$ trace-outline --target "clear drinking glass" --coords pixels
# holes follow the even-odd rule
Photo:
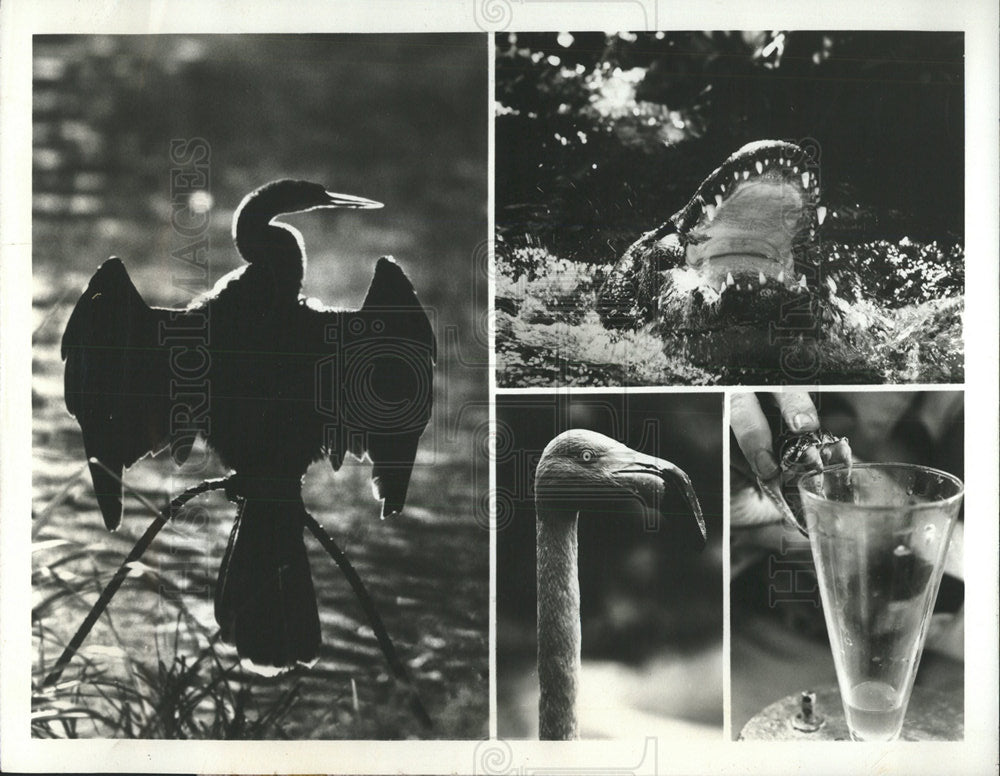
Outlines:
[[[806,476],[798,484],[820,587],[823,606],[848,727],[855,741],[892,741],[899,736],[943,572],[945,555],[964,492],[963,482],[951,475],[934,469],[904,464],[858,464]]]

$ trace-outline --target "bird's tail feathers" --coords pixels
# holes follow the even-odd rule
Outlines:
[[[302,533],[305,510],[297,493],[294,498],[252,496],[240,499],[240,508],[221,567],[215,601],[215,611],[223,640],[234,644],[245,665],[259,673],[275,675],[298,664],[312,664],[317,657],[320,643],[320,625],[311,572]]]

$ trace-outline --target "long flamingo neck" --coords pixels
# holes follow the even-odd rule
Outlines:
[[[537,660],[540,689],[539,714],[539,735],[541,740],[572,740],[578,737],[576,706],[581,656],[580,597],[578,570],[577,516],[573,513],[557,513],[536,504],[537,518],[538,656]]]

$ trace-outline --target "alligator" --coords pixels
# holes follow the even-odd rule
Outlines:
[[[743,146],[698,186],[691,200],[663,224],[641,235],[607,271],[555,257],[542,248],[527,247],[498,277],[506,279],[497,287],[498,351],[505,358],[504,385],[540,384],[549,379],[585,384],[621,381],[773,385],[786,383],[873,384],[888,382],[959,383],[965,379],[962,322],[964,303],[964,249],[960,240],[913,242],[901,235],[873,240],[871,224],[861,231],[853,214],[862,206],[839,203],[835,209],[821,204],[818,153],[808,145],[766,140]],[[544,267],[532,278],[523,267]],[[879,210],[866,205],[877,224]]]
[[[631,245],[606,277],[598,298],[598,311],[607,328],[629,329],[652,323],[675,352],[680,348],[694,364],[717,369],[723,364],[728,378],[762,383],[812,381],[821,376],[841,382],[882,382],[861,356],[844,347],[832,358],[819,347],[852,311],[849,302],[837,295],[838,283],[816,238],[828,211],[819,201],[819,164],[815,149],[783,141],[763,140],[742,146],[702,182],[688,203],[663,224],[647,232]],[[861,325],[880,326],[874,317]]]
[[[767,140],[750,143],[737,151],[703,181],[690,201],[665,223],[643,234],[624,254],[606,280],[599,302],[604,321],[621,327],[656,312],[660,288],[659,272],[681,266],[691,271],[693,287],[704,289],[708,301],[716,301],[732,286],[744,283],[758,286],[770,280],[790,287],[796,282],[795,269],[815,239],[816,229],[826,212],[819,208],[818,165],[808,163],[805,151],[796,144]]]

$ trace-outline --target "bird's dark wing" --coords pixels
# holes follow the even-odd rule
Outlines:
[[[169,312],[151,309],[140,296],[119,259],[111,258],[97,270],[70,317],[62,339],[62,356],[65,361],[65,400],[68,409],[80,423],[87,457],[98,461],[120,478],[115,477],[97,463],[91,462],[90,468],[96,495],[106,526],[113,530],[120,523],[122,511],[122,486],[120,480],[123,470],[148,452],[155,452],[166,441],[169,419],[169,363],[166,349],[158,345],[158,319]]]
[[[361,457],[366,451],[373,464],[372,479],[374,495],[383,501],[382,517],[400,512],[403,508],[420,437],[429,421],[433,399],[433,366],[437,357],[435,336],[428,314],[420,303],[408,278],[392,259],[382,257],[379,261],[362,309],[353,313],[316,313],[325,329],[328,351],[334,354],[336,377],[329,381],[336,391],[337,434],[327,437],[327,452],[334,467],[338,468],[346,451]]]

